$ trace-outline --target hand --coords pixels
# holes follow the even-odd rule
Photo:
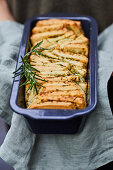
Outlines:
[[[14,19],[9,10],[6,0],[0,0],[0,21],[9,20],[14,21]]]

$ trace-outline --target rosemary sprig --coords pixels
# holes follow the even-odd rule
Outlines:
[[[20,76],[20,79],[25,76],[26,80],[23,84],[19,85],[21,86],[25,85],[29,85],[29,86],[28,90],[34,88],[34,90],[37,92],[35,93],[39,93],[37,91],[37,84],[41,86],[43,86],[42,84],[38,82],[38,80],[43,81],[47,81],[43,79],[42,78],[38,73],[40,73],[40,71],[34,68],[32,64],[30,64],[30,62],[34,63],[34,61],[30,61],[30,58],[29,58],[32,52],[33,53],[34,53],[39,56],[39,55],[43,55],[42,52],[42,51],[47,49],[40,47],[40,45],[41,45],[43,41],[42,41],[38,43],[34,46],[32,48],[30,42],[28,42],[29,48],[30,46],[30,51],[28,53],[27,52],[23,58],[21,55],[21,59],[20,63],[22,63],[20,67],[15,71],[12,73],[15,74],[13,78]]]

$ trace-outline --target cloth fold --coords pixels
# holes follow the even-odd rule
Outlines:
[[[18,23],[6,21],[7,22],[0,22],[0,52],[0,82],[1,80],[0,87],[1,92],[0,95],[0,116],[4,118],[10,125],[11,122],[11,127],[8,133],[4,142],[0,148],[0,157],[12,166],[13,166],[15,170],[67,170],[93,170],[113,160],[113,117],[111,112],[107,95],[107,82],[109,78],[113,68],[112,60],[113,60],[112,48],[113,40],[111,35],[113,34],[113,25],[112,25],[99,35],[98,42],[98,102],[96,109],[88,116],[85,126],[81,133],[72,135],[35,135],[30,132],[25,124],[24,117],[12,112],[8,105],[9,101],[10,93],[12,82],[12,73],[15,69],[16,60],[18,55],[18,50],[23,29],[23,26]]]
[[[15,70],[18,54],[19,46],[22,34],[23,29],[23,25],[19,24],[15,22],[7,21],[1,21],[0,24],[0,93],[0,115],[9,125],[11,122],[11,120],[13,112],[12,111],[9,106],[9,101],[11,89],[12,84],[13,80],[12,78],[13,76],[13,71]]]

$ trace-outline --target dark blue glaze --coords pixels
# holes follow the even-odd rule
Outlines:
[[[29,109],[23,108],[18,106],[17,101],[19,86],[20,82],[19,77],[15,78],[13,82],[12,91],[10,101],[10,105],[13,110],[17,113],[23,115],[27,121],[27,123],[32,131],[32,132],[37,133],[68,133],[66,134],[78,132],[78,130],[80,130],[84,123],[83,119],[85,119],[87,114],[91,113],[91,111],[95,109],[97,102],[97,35],[98,33],[97,28],[97,24],[94,18],[87,16],[71,14],[65,15],[67,14],[51,14],[44,16],[34,17],[28,20],[25,24],[25,25],[21,42],[20,47],[18,60],[16,69],[20,66],[19,60],[20,62],[21,60],[21,56],[24,56],[27,44],[27,41],[32,28],[35,26],[36,21],[41,20],[53,18],[69,19],[74,20],[78,20],[82,22],[82,26],[85,33],[85,36],[89,38],[90,42],[90,48],[89,55],[90,57],[89,62],[89,66],[90,74],[88,79],[90,87],[89,91],[90,95],[89,102],[88,106],[84,109],[76,110],[67,110],[47,109]]]

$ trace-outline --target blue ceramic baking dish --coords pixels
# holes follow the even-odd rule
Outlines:
[[[35,23],[39,20],[43,20],[53,18],[69,19],[73,20],[77,20],[81,21],[83,29],[87,38],[89,38],[90,44],[89,58],[89,62],[87,80],[89,85],[87,99],[88,97],[88,104],[86,108],[84,109],[74,110],[70,110],[48,109],[26,109],[24,95],[24,86],[21,87],[19,86],[21,82],[20,77],[16,77],[13,82],[11,95],[10,100],[10,105],[13,110],[17,113],[24,116],[24,117],[29,128],[33,133],[40,134],[71,134],[79,132],[83,127],[86,119],[86,116],[94,110],[96,106],[97,100],[97,33],[97,24],[94,18],[87,16],[59,14],[53,14],[49,15],[36,17],[34,17],[28,20],[25,24],[25,25],[21,42],[20,47],[18,59],[16,69],[21,65],[20,60],[21,62],[21,56],[24,56],[26,51],[28,40],[32,29],[35,25]]]

